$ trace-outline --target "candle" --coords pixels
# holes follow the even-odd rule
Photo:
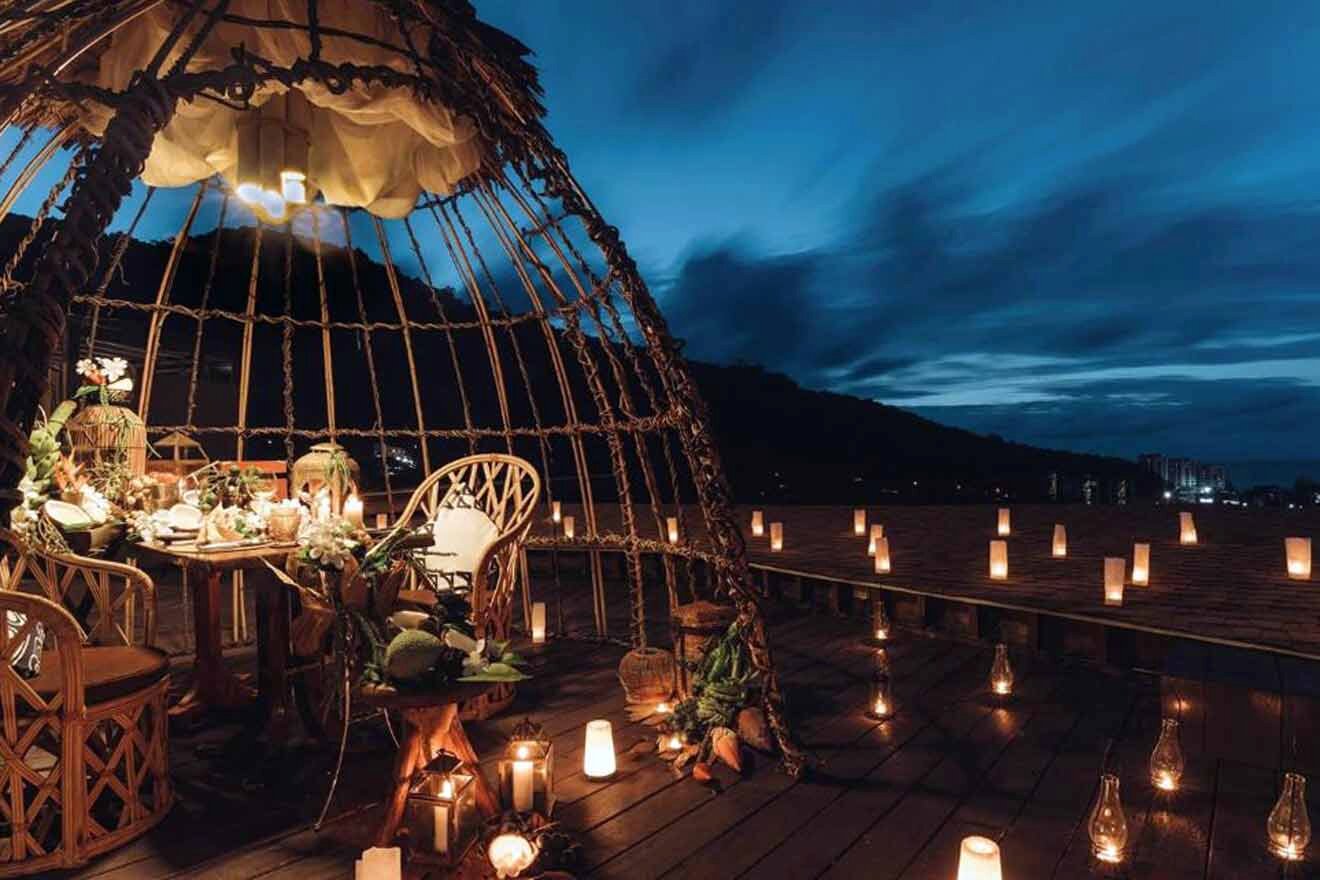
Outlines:
[[[677,544],[679,537],[679,527],[677,517],[667,517],[666,522],[668,541],[672,544]]]
[[[890,570],[890,560],[889,547],[887,538],[882,537],[878,539],[874,563],[874,572],[878,574],[888,573]]]
[[[770,524],[770,548],[772,552],[780,552],[783,548],[783,524],[780,522],[774,522]]]
[[[878,540],[883,537],[883,525],[879,524],[872,524],[870,531],[870,537],[868,545],[868,556],[875,556],[877,544]]]
[[[362,858],[357,864],[359,869],[356,875],[364,880],[401,880],[402,874],[402,866],[401,849],[397,847],[380,848],[374,847],[364,851]]]
[[[327,489],[323,488],[316,495],[314,501],[314,513],[316,521],[327,521],[330,517],[331,503],[329,493]]]
[[[1290,579],[1299,580],[1309,580],[1311,573],[1311,537],[1287,537],[1285,541],[1286,564],[1287,574]]]
[[[433,848],[435,853],[447,854],[449,847],[448,833],[450,804],[435,804],[433,808]],[[447,801],[452,801],[454,792],[452,780],[444,779],[437,797]]]
[[[666,748],[670,751],[677,751],[683,747],[683,741],[681,736],[677,733],[671,733],[666,740]]]
[[[1002,537],[1010,536],[1011,532],[1010,508],[999,508],[997,518],[997,534]]]
[[[668,702],[662,702],[657,703],[654,712],[658,715],[664,715],[668,714],[672,711]]]
[[[364,524],[364,509],[362,500],[354,492],[348,496],[344,503],[342,513],[343,518],[351,525],[357,528],[362,528]]]
[[[593,720],[586,725],[583,759],[583,773],[588,779],[601,780],[611,777],[616,771],[616,761],[612,733],[612,724],[607,720]]]
[[[513,809],[518,812],[527,812],[531,810],[533,805],[534,779],[534,763],[530,760],[515,760],[512,764],[512,791]],[[519,749],[519,758],[527,754],[528,750],[524,747]]]
[[[562,518],[562,507],[561,502],[555,500],[552,504],[551,518],[553,523],[560,523]]]
[[[497,878],[515,878],[532,865],[536,857],[536,852],[530,841],[520,834],[514,833],[505,833],[496,836],[489,845],[487,853],[491,866],[495,869]]]
[[[573,516],[563,516],[562,523],[563,535],[565,539],[573,539],[575,535],[575,522]]]
[[[1134,543],[1134,550],[1132,574],[1131,578],[1133,586],[1147,586],[1149,582],[1150,570],[1150,543]]]
[[[537,602],[532,604],[532,642],[537,645],[544,644],[546,640],[546,604],[543,602]]]
[[[388,528],[389,518],[388,513],[382,512],[378,512],[375,516],[375,525],[378,530],[382,530]]]
[[[980,836],[968,836],[962,840],[958,867],[957,880],[1002,880],[1000,848],[993,840]]]
[[[751,520],[751,529],[752,535],[758,537],[763,536],[764,532],[764,521],[763,512],[759,510],[753,510]]]
[[[1052,556],[1056,558],[1063,558],[1067,556],[1067,543],[1066,528],[1062,523],[1054,525],[1052,544]]]
[[[1122,606],[1124,586],[1126,571],[1126,559],[1119,557],[1105,557],[1104,562],[1104,604],[1108,606]]]
[[[854,535],[861,536],[866,533],[866,511],[863,509],[855,509],[853,517],[853,527]]]
[[[989,575],[992,580],[1006,580],[1008,571],[1008,565],[1007,542],[1000,540],[991,540],[989,544]]]

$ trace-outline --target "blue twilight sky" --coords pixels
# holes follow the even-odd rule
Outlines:
[[[802,382],[912,408],[940,421],[1034,443],[1127,455],[1149,450],[1222,459],[1315,458],[1320,413],[1320,4],[1309,2],[925,2],[734,0],[620,3],[615,0],[484,0],[479,13],[532,45],[546,86],[550,126],[589,192],[624,235],[690,356],[719,361],[748,360],[786,371]]]
[[[1320,458],[1320,22],[1320,3],[1304,0],[1087,2],[950,0],[665,0],[477,0],[480,15],[533,47],[547,93],[548,125],[609,222],[619,226],[670,322],[694,359],[761,362],[802,382],[910,408],[939,421],[1041,445],[1132,456],[1148,450],[1217,460]],[[190,194],[162,190],[151,212],[153,237],[173,235]],[[31,214],[59,173],[50,167],[17,208]],[[362,217],[354,242],[373,251],[370,223]],[[115,223],[132,216],[143,195],[139,186]],[[6,153],[18,134],[0,138]]]

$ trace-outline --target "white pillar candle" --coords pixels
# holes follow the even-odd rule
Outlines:
[[[752,535],[758,537],[763,536],[764,532],[764,520],[763,511],[759,510],[753,510],[751,517],[751,529]]]
[[[962,839],[958,867],[957,880],[1002,880],[1000,848],[993,840],[980,836],[970,836]]]
[[[433,842],[434,852],[441,854],[448,854],[449,842],[449,817],[452,807],[451,803],[433,805]],[[445,779],[442,783],[438,797],[448,802],[452,802],[454,793],[451,779]]]
[[[862,536],[866,534],[866,520],[867,518],[865,509],[855,509],[853,515],[853,531],[855,536]]]
[[[1145,586],[1149,585],[1150,569],[1150,543],[1134,543],[1133,565],[1131,579],[1134,586]]]
[[[575,536],[575,525],[574,516],[563,516],[562,523],[563,535],[565,539],[573,539]]]
[[[1186,545],[1193,545],[1197,543],[1197,533],[1192,512],[1179,512],[1180,534],[1180,543]]]
[[[533,644],[544,644],[546,640],[546,604],[543,602],[535,602],[532,606],[531,618],[532,636],[532,640]]]
[[[555,523],[560,523],[562,518],[562,507],[561,502],[555,500],[552,504],[551,520]]]
[[[1010,508],[999,508],[997,519],[997,534],[1002,537],[1009,536],[1011,532]]]
[[[1052,556],[1056,558],[1063,558],[1067,556],[1067,539],[1066,528],[1063,524],[1059,523],[1054,525],[1052,544]]]
[[[774,522],[770,524],[770,548],[772,552],[780,552],[783,548],[783,524],[779,522]]]
[[[512,764],[512,791],[513,809],[518,812],[529,812],[533,806],[534,778],[534,763],[530,760],[514,760]]]
[[[354,492],[347,497],[344,503],[342,513],[343,518],[351,525],[358,528],[364,527],[364,508],[362,500]]]
[[[989,577],[994,580],[1006,580],[1008,573],[1008,556],[1007,541],[993,540],[989,542]]]
[[[395,847],[381,848],[375,847],[363,851],[360,875],[363,880],[401,880],[402,872],[401,848]]]
[[[679,539],[679,526],[677,517],[667,517],[666,522],[668,542],[672,544],[677,544]]]
[[[876,556],[877,541],[883,537],[883,524],[872,524],[870,530],[870,536],[868,546],[868,556]]]
[[[1124,584],[1126,575],[1126,560],[1121,557],[1105,557],[1104,562],[1104,604],[1108,606],[1121,606],[1123,601]]]
[[[586,725],[583,759],[583,772],[588,779],[605,779],[616,773],[616,762],[611,723],[607,720],[593,720]]]
[[[891,568],[889,546],[887,538],[882,537],[878,539],[874,564],[874,572],[878,574],[889,573]]]
[[[1309,580],[1311,573],[1311,537],[1289,537],[1285,539],[1286,567],[1288,578],[1296,580]]]

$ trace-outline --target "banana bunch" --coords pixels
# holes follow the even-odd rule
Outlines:
[[[728,727],[732,725],[738,713],[751,699],[757,674],[750,662],[736,621],[724,634],[713,639],[697,668],[693,683],[693,715],[698,726],[704,730],[716,727]]]
[[[47,419],[35,427],[30,434],[26,476],[36,489],[44,494],[48,490],[61,456],[59,434],[63,429],[66,421],[73,413],[77,404],[72,401],[64,401]]]

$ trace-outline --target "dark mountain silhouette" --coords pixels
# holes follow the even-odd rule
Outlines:
[[[904,410],[849,396],[803,389],[789,378],[760,366],[690,364],[709,409],[727,472],[738,500],[819,503],[1077,498],[1088,492],[1096,502],[1148,495],[1155,488],[1130,461],[1029,447],[937,424]],[[565,425],[567,409],[555,377],[550,345],[558,348],[581,422],[599,423],[597,405],[584,377],[583,356],[594,362],[607,399],[617,406],[621,381],[637,417],[652,415],[646,385],[659,388],[657,376],[639,378],[620,343],[602,344],[595,324],[584,315],[585,349],[579,352],[561,327],[546,333],[540,322],[516,319],[528,306],[522,296],[506,302],[508,321],[497,307],[494,337],[500,357],[492,364],[475,307],[450,288],[431,289],[417,270],[396,276],[407,319],[432,326],[412,332],[420,401],[428,428],[457,432],[427,443],[433,464],[478,449],[507,449],[493,372],[501,370],[510,425]],[[168,299],[181,309],[165,317],[150,413],[152,426],[190,425],[213,457],[232,457],[238,408],[238,367],[250,292],[256,314],[320,320],[317,257],[309,241],[262,230],[255,287],[251,285],[257,230],[231,227],[187,240]],[[287,402],[297,427],[321,428],[328,422],[320,327],[285,328],[274,321],[255,324],[247,424],[263,432],[247,441],[246,456],[280,458],[301,453],[312,439],[283,437]],[[328,331],[335,366],[334,403],[338,428],[373,430],[377,422],[406,429],[415,426],[415,407],[403,336],[396,330],[343,328]],[[321,244],[320,262],[331,322],[399,324],[388,269],[364,251]],[[155,299],[173,244],[108,236],[101,243],[101,271],[94,277],[109,298],[148,304]],[[65,342],[70,364],[84,349],[94,330],[97,354],[118,353],[139,365],[149,330],[149,311],[133,309],[93,309],[76,305]],[[512,437],[513,450],[539,464],[571,497],[574,471],[568,438]],[[612,490],[610,459],[603,436],[583,437],[589,467],[604,497]],[[373,483],[382,481],[379,440],[365,437],[343,440]],[[420,459],[418,440],[407,435],[389,438],[402,463],[393,480],[404,486],[415,480],[405,461]],[[0,227],[0,253],[9,256],[30,230],[30,219],[11,215]],[[59,222],[48,220],[19,263],[14,277],[25,278]],[[664,490],[669,485],[660,440],[644,446]],[[102,276],[118,245],[125,247],[118,271]],[[630,470],[638,470],[637,449],[630,440],[624,444]],[[286,349],[290,359],[293,390],[282,381]],[[469,428],[490,433],[477,439],[457,435]]]

